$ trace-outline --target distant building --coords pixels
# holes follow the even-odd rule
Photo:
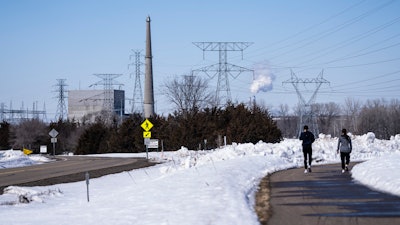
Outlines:
[[[77,121],[78,122],[94,122],[95,118],[103,113],[112,113],[119,116],[123,116],[125,109],[125,92],[122,90],[111,90],[111,93],[109,94],[104,90],[70,90],[68,94],[68,119]]]

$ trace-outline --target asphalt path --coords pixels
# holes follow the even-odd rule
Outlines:
[[[359,184],[352,180],[350,172],[343,173],[342,175],[340,165],[325,165],[314,167],[312,173],[304,174],[304,169],[291,169],[275,173],[270,176],[270,205],[271,215],[267,223],[270,225],[286,225],[305,224],[309,225],[330,224],[339,224],[343,225],[352,224],[374,225],[381,224],[400,224],[400,197],[395,196],[379,192]]]
[[[88,172],[91,178],[99,177],[108,174],[131,170],[154,165],[155,163],[150,162],[144,158],[124,158],[100,157],[78,156],[58,156],[51,162],[30,166],[4,169],[0,169],[0,195],[5,187],[13,185],[30,186],[38,186],[80,181],[85,179],[85,173]]]

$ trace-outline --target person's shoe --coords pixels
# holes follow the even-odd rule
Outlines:
[[[308,171],[306,168],[304,172],[305,174],[309,172]]]
[[[344,171],[346,170],[342,169],[342,173],[346,172]]]
[[[312,171],[310,166],[308,169],[308,173],[309,171],[311,174]]]
[[[345,170],[345,171],[349,171],[348,166],[349,165],[346,165]]]

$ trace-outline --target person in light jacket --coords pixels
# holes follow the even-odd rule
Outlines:
[[[347,131],[346,129],[342,129],[342,133],[338,140],[337,151],[338,154],[340,152],[341,161],[342,171],[343,174],[346,171],[348,171],[348,167],[350,162],[350,154],[352,151],[352,145],[351,138],[347,135]]]

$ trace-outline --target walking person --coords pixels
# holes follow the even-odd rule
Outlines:
[[[301,134],[299,138],[301,141],[302,139],[302,144],[304,159],[304,166],[305,170],[304,173],[312,172],[311,171],[312,153],[312,144],[315,140],[314,134],[307,129],[309,129],[307,125],[304,126],[304,130]],[[308,162],[307,160],[308,158]]]
[[[350,154],[352,151],[352,147],[351,138],[347,135],[347,131],[346,129],[342,129],[342,133],[338,140],[337,152],[338,154],[340,150],[341,163],[342,171],[343,174],[346,171],[348,171],[348,167],[350,162]]]

